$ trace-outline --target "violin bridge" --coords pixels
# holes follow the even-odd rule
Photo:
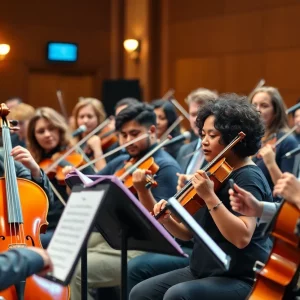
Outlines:
[[[8,249],[19,248],[24,248],[28,246],[24,243],[19,243],[17,244],[10,244],[8,248]]]

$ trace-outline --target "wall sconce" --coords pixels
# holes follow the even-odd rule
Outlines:
[[[133,39],[126,39],[123,43],[123,45],[125,49],[129,55],[131,59],[135,60],[137,62],[139,61],[139,57],[140,53],[141,43],[139,40]]]
[[[10,50],[10,46],[7,44],[0,44],[0,60],[4,59],[4,57],[8,54]]]

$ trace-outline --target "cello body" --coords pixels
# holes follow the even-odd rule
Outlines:
[[[285,201],[281,206],[273,228],[271,233],[274,238],[273,248],[267,261],[262,268],[253,268],[258,269],[255,283],[250,295],[248,297],[249,300],[268,300],[266,299],[279,300],[284,299],[288,286],[294,278],[297,272],[300,261],[300,251],[299,247],[300,239],[295,233],[295,229],[297,225],[297,222],[300,216],[300,212],[297,207]]]
[[[8,213],[5,179],[0,177],[0,251],[2,252],[17,247],[22,247],[33,246],[42,248],[40,237],[40,232],[45,232],[47,224],[46,218],[48,210],[48,201],[45,192],[36,184],[26,179],[17,178],[17,180],[23,217],[23,224],[11,225],[8,223],[6,217]],[[25,300],[36,300],[40,299],[47,300],[56,300],[69,299],[69,288],[60,285],[43,278],[36,275],[34,275],[26,279],[24,297]],[[15,286],[12,286],[5,290],[0,291],[0,295],[6,300],[17,300],[18,298]]]

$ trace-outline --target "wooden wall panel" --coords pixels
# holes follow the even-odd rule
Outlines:
[[[222,72],[219,71],[222,70],[222,62],[220,58],[211,57],[213,58],[191,59],[181,59],[176,62],[175,76],[176,96],[179,101],[184,101],[183,100],[187,95],[186,91],[191,91],[200,87],[204,87],[212,89],[220,89],[222,80]]]
[[[256,85],[261,78],[263,73],[263,56],[259,53],[250,53],[252,54],[230,55],[224,57],[224,68],[222,71],[222,80],[224,83],[223,87],[220,91],[227,92],[234,92],[242,94],[249,94],[250,92]],[[252,64],[254,60],[256,63]]]
[[[110,15],[110,0],[90,0],[86,4],[79,0],[63,1],[54,0],[48,3],[30,0],[23,2],[4,1],[1,6],[0,35],[0,43],[7,43],[11,45],[11,51],[7,56],[4,61],[0,61],[0,97],[2,102],[12,95],[17,95],[29,103],[29,73],[37,70],[51,73],[72,74],[95,74],[95,83],[92,96],[101,97],[101,79],[110,77],[110,32],[111,28]],[[46,42],[52,40],[76,42],[79,46],[79,60],[74,64],[54,64],[46,61]],[[12,79],[13,84],[6,84]]]
[[[298,76],[300,64],[300,27],[298,23],[300,12],[300,4],[298,0],[262,0],[258,1],[246,0],[242,1],[234,0],[223,0],[211,1],[189,0],[183,2],[179,0],[164,0],[164,9],[168,8],[169,24],[164,28],[168,28],[169,45],[165,49],[169,55],[169,65],[165,73],[168,78],[163,81],[168,82],[178,95],[181,102],[189,92],[196,87],[195,68],[202,68],[197,74],[199,87],[206,84],[208,88],[218,89],[220,93],[234,91],[247,94],[253,89],[260,79],[265,78],[267,85],[277,86],[285,98],[289,107],[300,97],[300,86],[298,80]],[[210,68],[218,74],[216,79],[211,77],[206,71]],[[203,65],[204,60],[212,62],[212,66]],[[183,73],[177,74],[178,70]]]

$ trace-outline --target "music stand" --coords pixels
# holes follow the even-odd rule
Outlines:
[[[94,177],[95,181],[86,183],[84,187],[75,186],[77,193],[79,188],[86,192],[98,190],[105,190],[104,195],[97,210],[97,214],[93,223],[111,247],[115,249],[121,250],[121,299],[127,299],[127,250],[138,250],[150,252],[155,252],[178,256],[187,256],[171,235],[165,229],[146,209],[136,198],[123,184],[116,176],[98,176]],[[82,181],[82,177],[78,182],[78,176],[70,175],[66,180],[69,185],[77,184]],[[80,253],[78,253],[77,260],[78,261]]]

